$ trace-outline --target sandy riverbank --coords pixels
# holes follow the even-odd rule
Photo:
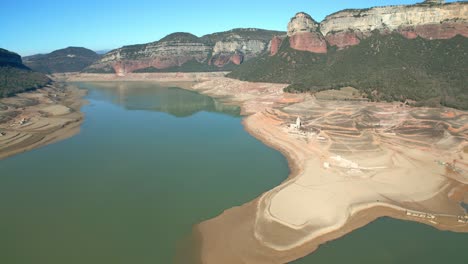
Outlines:
[[[382,216],[386,216],[428,224],[440,229],[462,232],[468,232],[466,213],[460,203],[468,200],[468,113],[446,108],[413,108],[399,104],[325,100],[317,100],[314,96],[302,94],[286,94],[281,91],[286,86],[281,84],[249,83],[225,78],[218,74],[133,74],[123,77],[108,75],[78,75],[69,77],[69,81],[149,81],[186,84],[181,86],[241,106],[243,114],[248,115],[244,120],[245,128],[264,143],[282,152],[288,159],[291,170],[289,177],[279,186],[247,204],[227,210],[219,216],[198,225],[195,229],[201,240],[200,257],[203,263],[285,263],[313,252],[320,244],[340,237]],[[298,116],[302,122],[301,127],[292,127]]]
[[[85,91],[72,86],[61,83],[55,83],[47,87],[35,91],[22,93],[12,97],[0,99],[0,160],[8,157],[71,137],[79,132],[81,123],[83,119],[83,115],[80,111],[81,106],[86,102],[81,98],[85,95]]]

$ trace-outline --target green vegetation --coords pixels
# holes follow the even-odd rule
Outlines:
[[[50,83],[50,79],[43,74],[36,72],[34,72],[26,68],[20,68],[12,66],[0,66],[0,97],[6,97],[11,96],[17,93],[35,89],[40,88]]]
[[[181,32],[177,32],[168,35],[158,41],[161,42],[168,42],[187,43],[195,43],[200,42],[200,39],[196,36],[190,33]]]
[[[24,64],[36,71],[48,74],[56,73],[69,72],[79,72],[99,59],[100,57],[98,54],[91,50],[83,48],[77,47],[69,47],[64,49],[58,50],[48,54],[41,54],[30,56],[24,58]]]
[[[106,66],[100,68],[94,67],[89,67],[85,68],[82,72],[90,73],[107,74],[111,73],[115,73],[115,70],[110,65],[106,65]]]
[[[372,36],[362,41],[360,45],[341,50],[330,48],[328,54],[317,54],[295,50],[289,47],[289,41],[285,40],[277,55],[273,56],[264,55],[256,59],[250,60],[227,76],[243,80],[288,83],[292,84],[285,91],[292,92],[312,92],[349,86],[354,87],[367,94],[370,100],[403,101],[407,99],[418,101],[418,104],[432,105],[439,104],[457,108],[468,109],[468,64],[466,63],[468,51],[468,39],[460,36],[447,40],[425,40],[421,38],[410,40],[398,34],[384,35],[375,32]]]
[[[269,42],[275,35],[285,35],[287,32],[279,31],[275,31],[267,30],[252,28],[238,28],[227,31],[205,35],[200,38],[205,44],[209,44],[213,45],[219,41],[227,41],[240,38],[247,40],[255,39],[256,40],[260,40],[265,42]]]
[[[4,97],[11,96],[19,92],[36,89],[44,86],[50,83],[51,80],[41,73],[34,72],[22,64],[21,57],[17,54],[0,48],[0,98]]]

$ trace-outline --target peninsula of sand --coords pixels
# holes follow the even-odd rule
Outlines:
[[[194,233],[201,243],[198,253],[201,263],[286,263],[311,253],[321,244],[340,237],[380,217],[387,216],[399,219],[415,221],[433,226],[439,229],[457,232],[468,232],[468,215],[463,206],[468,203],[468,112],[447,108],[417,108],[401,103],[383,103],[369,102],[356,90],[350,87],[311,94],[289,94],[283,92],[284,84],[252,83],[225,78],[223,73],[141,73],[122,76],[99,74],[69,74],[57,76],[70,81],[148,81],[190,89],[241,107],[246,130],[266,144],[282,152],[288,159],[291,173],[281,185],[263,194],[253,201],[235,208],[228,209],[217,217],[201,223],[194,228]]]

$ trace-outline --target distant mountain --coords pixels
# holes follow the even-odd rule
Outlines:
[[[4,49],[0,49],[0,98],[10,96],[16,93],[39,88],[44,86],[50,83],[50,79],[42,73],[35,72],[30,69],[22,63],[21,57],[17,54]]]
[[[418,5],[379,7],[366,9],[344,10],[328,16],[320,24],[307,14],[301,12],[292,18],[288,25],[288,36],[276,37],[272,40],[269,53],[248,62],[233,70],[228,76],[234,78],[251,81],[290,83],[287,92],[312,92],[349,86],[354,87],[366,93],[371,100],[404,101],[408,99],[427,105],[444,105],[468,110],[468,2],[462,2],[443,4],[438,1],[427,1]]]
[[[103,55],[109,52],[110,51],[112,50],[110,49],[105,49],[101,50],[96,50],[95,53],[97,53],[99,55]]]
[[[51,53],[47,54],[41,54],[24,57],[23,60],[25,65],[36,71],[48,74],[56,73],[71,72],[79,72],[99,59],[100,59],[100,55],[93,51],[85,48],[77,47],[68,47],[68,48],[57,50]]]
[[[158,41],[151,43],[127,46],[111,51],[104,55],[101,59],[85,69],[86,72],[109,73],[116,73],[122,75],[129,72],[188,71],[216,71],[232,69],[244,62],[257,56],[268,50],[269,44],[273,36],[278,35],[284,35],[286,32],[264,30],[260,29],[246,28],[248,29],[234,29],[229,31],[211,34],[200,37],[187,33],[174,33],[167,36]]]

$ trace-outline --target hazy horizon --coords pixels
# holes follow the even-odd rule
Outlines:
[[[264,1],[249,1],[243,0],[237,1],[235,5],[229,3],[210,1],[199,1],[195,3],[184,0],[176,0],[169,3],[163,3],[147,0],[138,0],[131,2],[120,2],[105,0],[97,2],[90,0],[85,0],[77,2],[69,2],[53,0],[45,0],[33,2],[25,0],[10,1],[3,4],[4,15],[0,17],[0,22],[3,26],[0,30],[0,47],[18,53],[22,57],[42,53],[48,53],[58,49],[69,47],[84,47],[95,51],[115,49],[125,45],[139,44],[156,41],[171,33],[178,32],[187,32],[199,36],[239,28],[258,28],[272,30],[285,31],[289,19],[296,13],[302,11],[308,13],[317,21],[322,21],[325,16],[337,11],[349,8],[363,8],[375,6],[413,4],[423,1],[399,0],[384,0],[380,1],[360,0],[351,2],[341,0],[329,1],[322,3],[311,3],[305,0],[301,0],[279,5]]]

